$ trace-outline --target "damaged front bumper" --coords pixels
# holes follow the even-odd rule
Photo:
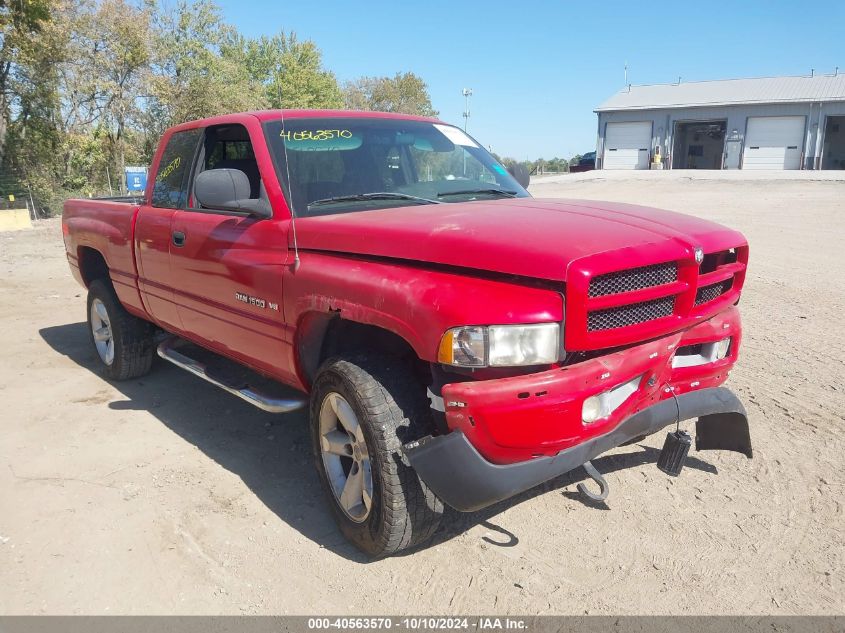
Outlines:
[[[604,452],[641,437],[652,434],[676,422],[696,418],[696,446],[698,450],[720,449],[741,452],[751,459],[752,453],[747,416],[742,403],[728,388],[719,387],[703,389],[664,400],[629,417],[609,432],[566,449],[554,455],[511,464],[495,464],[485,459],[460,430],[436,438],[431,436],[405,445],[405,453],[419,476],[440,499],[458,511],[475,511],[511,497],[574,469]]]
[[[642,436],[652,434],[676,421],[698,418],[696,448],[733,450],[752,456],[747,419],[742,405],[729,389],[721,388],[737,359],[742,335],[739,311],[733,307],[686,330],[578,363],[514,377],[447,383],[441,389],[448,433],[407,444],[404,451],[421,478],[448,504],[460,510],[476,510],[506,498],[580,466],[601,453]],[[602,402],[599,415],[587,415],[588,402]],[[728,345],[716,352],[720,342]]]

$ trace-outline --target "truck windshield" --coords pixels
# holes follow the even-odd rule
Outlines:
[[[284,185],[286,195],[298,217],[360,211],[398,206],[461,202],[529,196],[526,192],[498,161],[474,140],[458,128],[443,124],[401,119],[350,117],[346,118],[299,118],[270,121],[265,124],[265,132],[280,180]]]

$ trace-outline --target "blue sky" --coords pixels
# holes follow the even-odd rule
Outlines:
[[[400,71],[414,71],[428,83],[434,106],[443,120],[462,125],[463,87],[473,88],[469,132],[498,153],[522,159],[572,155],[595,149],[596,106],[624,86],[624,62],[628,62],[630,83],[641,84],[696,80],[744,77],[832,72],[837,64],[845,73],[845,4],[840,1],[803,2],[700,2],[687,4],[668,2],[510,2],[367,0],[300,0],[294,3],[275,0],[218,0],[226,19],[247,35],[270,34],[283,30],[314,40],[323,52],[325,65],[343,81],[366,75],[390,75]]]

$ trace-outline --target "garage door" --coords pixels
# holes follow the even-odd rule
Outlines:
[[[603,169],[647,169],[649,160],[649,149],[651,145],[652,125],[651,121],[641,122],[608,123],[606,127]]]
[[[766,169],[789,170],[800,169],[805,122],[804,116],[790,116],[788,117],[752,117],[748,119],[742,168],[754,170]]]

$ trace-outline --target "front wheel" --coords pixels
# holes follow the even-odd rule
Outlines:
[[[376,557],[389,555],[427,540],[437,528],[443,512],[443,504],[418,477],[402,452],[402,445],[428,433],[428,403],[422,388],[410,378],[411,372],[397,359],[379,356],[349,360],[331,359],[322,366],[313,385],[311,400],[311,426],[316,465],[337,522],[347,539],[367,554]]]

